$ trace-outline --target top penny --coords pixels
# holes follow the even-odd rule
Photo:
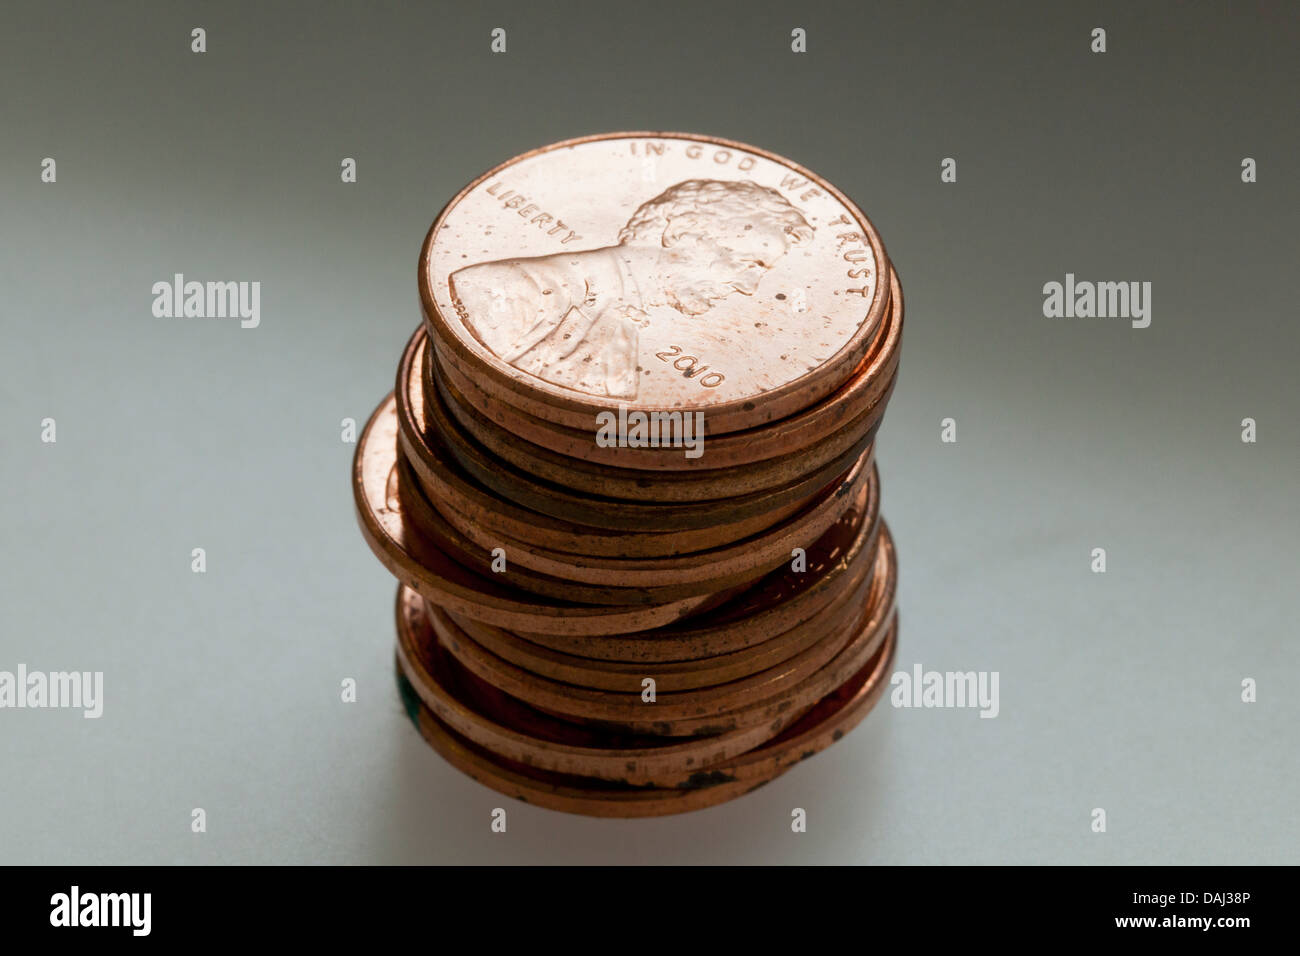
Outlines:
[[[481,176],[452,199],[433,224],[420,255],[420,286],[425,315],[440,361],[451,364],[508,403],[546,420],[578,428],[593,428],[601,411],[701,411],[706,432],[721,433],[759,426],[807,408],[843,384],[866,355],[888,302],[890,269],[881,241],[864,214],[828,182],[788,160],[744,144],[679,133],[618,133],[560,142],[516,157]]]

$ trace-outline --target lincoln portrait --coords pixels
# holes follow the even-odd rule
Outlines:
[[[620,232],[616,244],[593,249],[483,262],[454,271],[449,278],[451,298],[460,318],[482,344],[508,364],[552,383],[590,395],[629,400],[636,398],[639,368],[638,331],[649,323],[649,310],[665,305],[691,321],[703,321],[714,304],[735,293],[752,297],[765,273],[793,246],[812,240],[813,230],[802,214],[776,191],[748,181],[689,180],[676,184],[639,207]]]

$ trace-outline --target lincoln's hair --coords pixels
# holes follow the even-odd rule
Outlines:
[[[791,244],[811,241],[814,231],[802,214],[775,190],[745,181],[689,180],[674,185],[638,208],[619,235],[619,243],[634,241],[659,243],[671,221],[687,226],[688,230],[708,235],[717,220],[763,218],[784,231]]]

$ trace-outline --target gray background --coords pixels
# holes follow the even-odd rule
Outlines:
[[[106,706],[98,722],[68,711],[0,711],[0,862],[1197,862],[1297,862],[1297,471],[1296,174],[1297,6],[1278,5],[629,4],[625,5],[101,4],[5,4],[0,32],[1,529],[0,668],[104,670]],[[849,738],[750,797],[694,815],[647,821],[586,820],[508,801],[444,765],[406,722],[392,679],[392,583],[354,527],[342,417],[363,420],[391,386],[401,346],[418,322],[415,262],[423,235],[442,203],[479,172],[525,149],[584,133],[634,128],[691,130],[755,143],[814,168],[859,201],[882,232],[908,298],[902,373],[879,443],[885,510],[901,551],[902,667],[1000,671],[1001,714],[880,707]],[[173,275],[262,282],[262,325],[152,317],[150,285]],[[1153,323],[1042,317],[1042,285],[1069,271],[1083,279],[1152,281]],[[1109,53],[1088,52],[1092,27],[1108,28]],[[359,183],[339,183],[341,157],[358,159]],[[508,29],[508,54],[488,53],[492,27]],[[808,54],[789,53],[791,27],[808,29]],[[488,831],[494,806],[509,808],[508,834]],[[1109,573],[1089,572],[1091,548],[1108,549]],[[190,53],[191,27],[208,29],[208,53]],[[1240,182],[1241,157],[1259,161],[1259,183]],[[958,159],[958,183],[940,184],[939,161]],[[940,444],[940,419],[956,418],[959,442]],[[191,548],[207,548],[208,573],[190,573]],[[1239,441],[1244,416],[1258,419],[1259,443]],[[58,160],[58,184],[39,182],[44,156]],[[1241,678],[1258,680],[1259,702],[1240,702]],[[1108,810],[1109,832],[1090,832],[1091,808]],[[44,417],[57,418],[58,444],[39,442]],[[808,810],[808,833],[789,832],[794,806]],[[358,680],[358,703],[340,703],[342,678]],[[191,808],[207,810],[208,833],[190,833]]]

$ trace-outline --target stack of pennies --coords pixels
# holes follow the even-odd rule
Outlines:
[[[400,581],[396,607],[398,681],[410,715],[423,736],[447,761],[493,789],[537,805],[598,816],[647,816],[709,807],[755,789],[839,738],[866,716],[887,685],[896,644],[896,558],[881,512],[873,443],[897,375],[903,312],[901,289],[875,229],[856,206],[826,181],[783,158],[737,143],[686,134],[618,133],[557,143],[512,159],[475,180],[447,204],[428,233],[418,267],[423,320],[401,358],[394,392],[376,409],[356,449],[353,481],[361,528],[376,556]]]

